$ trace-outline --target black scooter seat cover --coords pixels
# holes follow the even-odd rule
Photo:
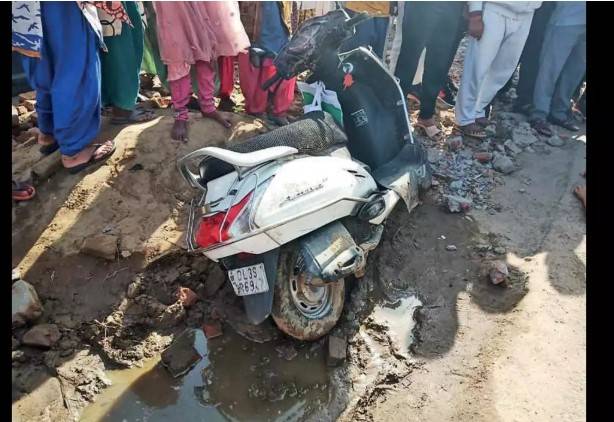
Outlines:
[[[249,138],[243,142],[226,146],[225,148],[235,152],[246,153],[276,146],[287,146],[296,148],[300,154],[314,155],[326,151],[335,146],[344,146],[347,142],[347,137],[343,131],[329,114],[321,111],[306,113],[300,120],[266,133]],[[201,183],[204,187],[208,182],[235,170],[231,165],[218,159],[207,158],[200,163],[199,168]]]

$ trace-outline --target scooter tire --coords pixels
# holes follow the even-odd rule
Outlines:
[[[345,283],[343,278],[329,284],[327,288],[330,299],[330,306],[326,313],[315,318],[306,317],[298,308],[293,298],[292,287],[292,280],[296,278],[294,270],[298,254],[297,250],[293,248],[284,248],[280,253],[277,279],[274,288],[274,298],[271,316],[280,330],[293,338],[303,341],[311,341],[316,340],[324,336],[335,326],[341,315],[345,299]]]

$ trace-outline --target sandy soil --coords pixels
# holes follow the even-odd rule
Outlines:
[[[358,407],[346,413],[348,421],[360,415],[369,420],[414,421],[458,420],[499,421],[554,420],[581,421],[586,419],[586,317],[586,252],[585,213],[579,202],[572,194],[573,187],[584,182],[580,175],[585,169],[585,143],[573,140],[561,149],[554,148],[548,155],[524,153],[520,158],[521,170],[507,178],[504,185],[495,190],[492,198],[502,205],[502,211],[494,216],[484,212],[471,212],[480,232],[498,234],[507,250],[505,261],[528,275],[526,295],[512,294],[504,301],[492,300],[498,287],[475,281],[456,287],[463,277],[463,265],[454,265],[455,257],[431,260],[423,270],[411,256],[399,258],[404,266],[382,266],[382,271],[396,272],[399,277],[412,279],[423,294],[427,323],[418,327],[418,336],[434,342],[435,348],[418,341],[414,348],[418,366],[410,376],[409,385],[388,391],[365,409]],[[434,279],[429,273],[451,278],[450,289],[444,289],[442,285],[426,286],[418,279],[423,277],[429,282]],[[428,224],[428,219],[420,218],[420,209],[414,216],[417,225]],[[450,237],[451,243],[460,241]],[[451,227],[442,222],[446,230]]]
[[[410,215],[399,206],[386,223],[383,242],[370,257],[366,277],[354,282],[348,303],[336,332],[349,337],[348,362],[330,373],[329,404],[303,416],[309,420],[497,421],[552,420],[579,421],[585,419],[585,328],[586,244],[584,211],[572,192],[585,166],[585,136],[575,139],[561,130],[566,140],[562,147],[541,146],[514,158],[520,169],[507,176],[496,176],[498,184],[490,198],[499,211],[473,210],[468,215],[448,213],[441,204],[439,192],[432,191]],[[48,180],[37,181],[38,196],[32,201],[15,207],[16,220],[13,226],[13,265],[21,270],[22,277],[35,286],[46,308],[41,321],[56,323],[62,332],[62,344],[47,351],[18,347],[26,355],[13,362],[13,420],[77,420],[83,407],[94,399],[108,385],[105,370],[136,365],[145,359],[157,356],[176,332],[186,326],[200,327],[204,318],[226,309],[224,316],[237,331],[246,330],[236,310],[206,291],[220,281],[220,270],[202,258],[188,256],[183,249],[185,206],[191,195],[175,168],[176,157],[206,145],[221,145],[267,130],[262,123],[241,115],[229,115],[234,124],[230,131],[193,113],[190,140],[186,145],[169,140],[172,118],[169,111],[158,111],[159,117],[152,122],[123,128],[104,127],[104,136],[118,139],[118,151],[108,163],[86,174],[71,176],[60,170]],[[383,303],[394,303],[412,294],[422,303],[414,314],[402,315],[401,327],[413,326],[411,353],[401,347],[393,326],[378,321],[376,309]],[[119,238],[118,258],[111,262],[82,253],[84,239],[104,233]],[[480,271],[485,261],[504,258],[512,272],[505,286],[493,286]],[[25,178],[31,164],[39,159],[36,145],[23,146],[13,151],[13,173]],[[174,293],[179,285],[191,288],[201,299],[195,307],[186,310],[177,304]],[[480,250],[482,244],[506,249],[503,256]],[[449,111],[440,115],[447,134],[452,131]],[[25,333],[22,328],[13,333],[18,340]],[[253,336],[270,335],[254,329]],[[456,251],[445,250],[447,245],[456,245]]]

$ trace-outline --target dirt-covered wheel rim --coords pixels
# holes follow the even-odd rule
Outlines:
[[[342,312],[345,299],[345,284],[343,279],[327,283],[315,277],[311,276],[305,271],[301,256],[297,249],[288,244],[280,253],[278,273],[274,289],[274,298],[272,312],[272,318],[281,331],[294,338],[305,341],[315,340],[325,335],[335,326]]]
[[[332,305],[332,285],[324,283],[322,279],[315,277],[305,271],[305,266],[301,255],[299,255],[292,269],[292,274],[290,277],[290,290],[292,301],[302,315],[310,319],[318,319],[330,313]]]

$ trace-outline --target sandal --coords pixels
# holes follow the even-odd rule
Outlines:
[[[126,116],[115,116],[111,118],[110,123],[115,125],[137,124],[147,122],[152,120],[156,117],[153,112],[141,109],[134,109],[130,115]]]
[[[487,137],[486,133],[482,127],[476,123],[471,123],[471,124],[463,126],[459,126],[459,128],[463,135],[469,136],[478,139],[483,139]]]
[[[112,156],[116,149],[115,140],[111,140],[105,142],[101,144],[91,144],[96,147],[90,159],[86,162],[73,167],[66,167],[66,168],[70,174],[76,174],[85,169],[96,164],[99,164],[105,161]],[[110,151],[96,158],[96,152],[100,149],[108,145],[109,142],[112,143],[112,147]]]
[[[488,118],[484,117],[480,117],[475,120],[475,123],[484,128],[490,125],[491,123],[491,122]]]
[[[42,144],[39,149],[40,153],[46,156],[51,154],[55,152],[55,151],[59,149],[59,143],[55,142],[51,144]]]
[[[443,132],[435,125],[433,125],[427,126],[421,123],[417,122],[416,121],[415,127],[421,129],[421,132],[427,137],[431,140],[436,141],[437,141],[441,140]]]
[[[12,193],[12,199],[15,201],[26,201],[32,199],[35,195],[36,192],[34,187],[29,184],[12,181],[13,188]]]

